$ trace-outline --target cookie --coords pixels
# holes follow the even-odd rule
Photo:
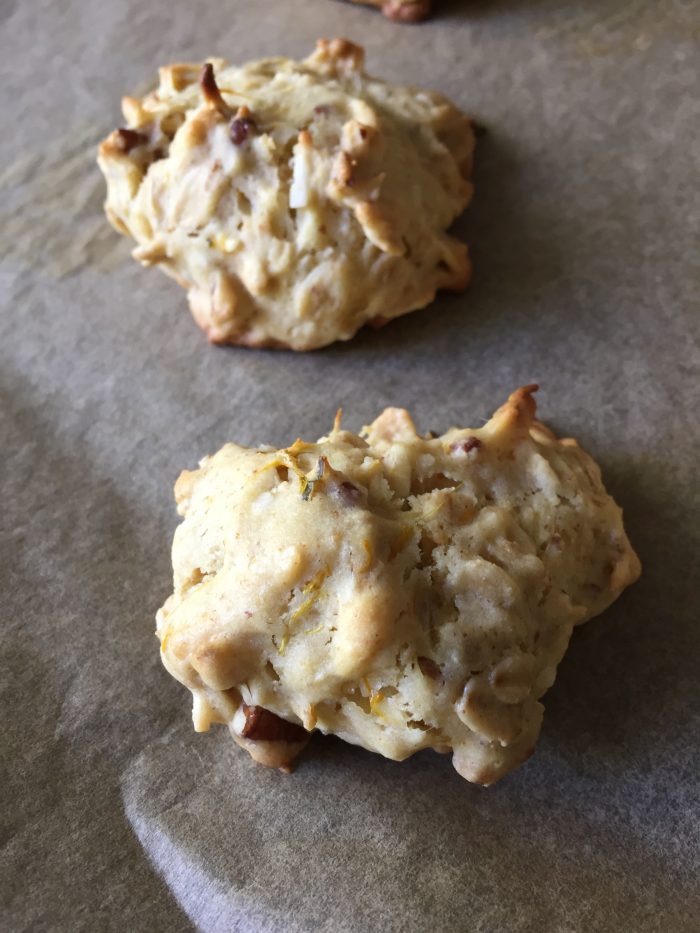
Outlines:
[[[173,65],[160,69],[159,89],[142,99],[124,98],[123,109],[128,125],[113,132],[101,145],[98,160],[107,182],[106,214],[116,229],[139,243],[132,255],[145,265],[157,265],[187,289],[191,311],[212,342],[308,350],[351,338],[365,323],[379,324],[429,304],[438,289],[463,290],[470,277],[467,247],[445,231],[471,200],[470,174],[474,139],[470,120],[441,94],[386,83],[364,73],[363,49],[343,39],[319,40],[314,54],[300,62],[278,57],[236,67],[217,59],[203,65]]]
[[[227,724],[235,741],[263,764],[287,769],[314,729],[399,761],[426,747],[451,754],[455,769],[469,781],[490,785],[529,756],[539,734],[543,710],[539,699],[552,684],[574,627],[604,610],[639,575],[640,565],[624,531],[621,512],[602,485],[599,467],[570,439],[558,439],[535,419],[534,385],[516,391],[483,427],[421,437],[404,409],[386,409],[360,436],[342,428],[338,417],[331,433],[314,444],[298,440],[285,449],[249,449],[229,444],[178,479],[175,490],[181,522],[173,544],[174,591],[156,617],[163,665],[193,693],[195,730],[207,730],[212,722]]]
[[[386,17],[394,21],[411,23],[422,21],[430,15],[432,4],[431,0],[352,0],[352,2],[379,7]]]

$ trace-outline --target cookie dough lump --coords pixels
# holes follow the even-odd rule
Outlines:
[[[163,663],[193,693],[195,729],[206,730],[212,722],[227,723],[235,740],[265,765],[287,768],[314,728],[399,761],[425,747],[452,753],[455,768],[470,781],[489,785],[528,757],[539,734],[543,709],[539,699],[551,685],[575,625],[603,611],[639,575],[640,565],[623,529],[621,512],[603,487],[598,466],[570,439],[560,440],[535,420],[534,386],[519,389],[481,429],[452,429],[440,437],[418,435],[406,410],[388,409],[359,436],[339,427],[314,444],[298,440],[287,449],[248,449],[230,444],[177,480],[176,497],[182,521],[173,544],[174,592],[157,616]]]
[[[472,190],[469,180],[474,139],[470,120],[438,93],[389,84],[365,74],[363,49],[343,39],[319,40],[315,52],[302,62],[277,57],[235,67],[218,58],[201,65],[172,65],[160,69],[159,89],[142,99],[124,98],[123,109],[128,127],[116,130],[101,144],[98,161],[107,181],[106,213],[114,228],[137,241],[133,256],[145,265],[157,265],[187,289],[193,316],[212,342],[309,350],[352,337],[365,323],[378,324],[429,304],[439,288],[464,289],[470,277],[467,247],[445,231],[470,201]]]

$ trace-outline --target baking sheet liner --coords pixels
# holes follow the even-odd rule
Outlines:
[[[422,27],[397,27],[374,11],[331,0],[167,3],[7,0],[0,11],[6,122],[3,136],[0,379],[3,466],[2,549],[3,842],[0,867],[4,922],[13,930],[455,930],[692,930],[698,924],[698,521],[698,266],[699,198],[698,3],[454,1]],[[171,489],[177,474],[226,442],[283,444],[327,432],[339,404],[355,430],[390,403],[409,407],[423,431],[481,423],[517,385],[539,381],[540,416],[558,431],[575,436],[599,461],[644,564],[644,577],[604,616],[577,631],[546,705],[543,737],[531,762],[490,790],[470,786],[438,755],[426,752],[399,766],[332,739],[315,738],[291,777],[255,766],[220,727],[200,736],[191,730],[189,695],[161,669],[152,617],[170,589],[169,547],[176,520]],[[106,227],[101,212],[103,185],[94,163],[95,145],[118,121],[119,96],[148,86],[157,64],[220,54],[239,61],[272,54],[305,55],[317,37],[337,34],[366,44],[368,68],[390,79],[439,87],[487,127],[476,160],[476,198],[459,227],[472,245],[476,276],[470,290],[346,344],[306,355],[211,348],[193,324],[178,286],[129,259],[129,244]]]

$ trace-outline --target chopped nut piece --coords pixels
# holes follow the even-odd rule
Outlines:
[[[460,452],[466,454],[482,446],[482,442],[477,438],[472,436],[473,437],[463,438],[452,443],[449,448],[451,452]]]
[[[427,677],[434,680],[438,680],[442,678],[442,673],[440,667],[431,659],[427,657],[417,657],[418,665],[422,673]]]
[[[126,128],[118,128],[116,132],[114,140],[116,145],[122,152],[127,153],[138,146],[145,144],[149,138],[144,134],[134,130]]]
[[[238,146],[245,142],[249,137],[257,131],[257,127],[255,121],[251,118],[243,118],[235,117],[230,124],[230,136],[233,143]]]
[[[258,741],[303,742],[308,736],[307,731],[301,726],[284,720],[275,714],[259,706],[249,706],[244,703],[242,707],[245,717],[245,724],[241,732],[241,737]]]
[[[332,489],[334,494],[345,506],[356,506],[362,499],[362,493],[355,485],[348,481],[344,481]]]

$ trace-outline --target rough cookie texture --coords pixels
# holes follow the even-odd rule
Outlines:
[[[490,784],[529,756],[539,733],[543,709],[538,700],[551,685],[575,625],[603,611],[640,573],[640,564],[624,532],[621,512],[603,488],[598,467],[571,439],[559,440],[535,419],[534,385],[518,390],[482,429],[451,429],[441,437],[418,436],[406,410],[388,409],[359,436],[335,426],[330,435],[313,444],[298,440],[285,450],[243,448],[230,444],[178,479],[175,490],[181,522],[173,544],[174,592],[156,618],[164,665],[194,695],[194,728],[205,731],[213,721],[228,724],[234,739],[263,764],[287,768],[315,728],[399,761],[426,747],[453,754],[454,767],[469,781]]]
[[[217,58],[202,66],[181,64],[161,68],[159,89],[142,99],[124,98],[123,109],[128,126],[115,131],[101,144],[98,162],[107,180],[106,214],[116,229],[139,243],[132,255],[145,265],[157,265],[187,289],[193,316],[213,342],[312,349],[352,336],[364,323],[378,324],[429,304],[438,288],[464,289],[471,273],[466,246],[445,232],[471,199],[469,180],[474,139],[470,121],[439,93],[391,85],[365,74],[363,49],[343,39],[319,40],[315,52],[302,63],[277,57],[235,67]]]
[[[377,7],[390,19],[400,22],[418,22],[428,17],[431,11],[432,4],[431,0],[352,0],[354,2]]]

